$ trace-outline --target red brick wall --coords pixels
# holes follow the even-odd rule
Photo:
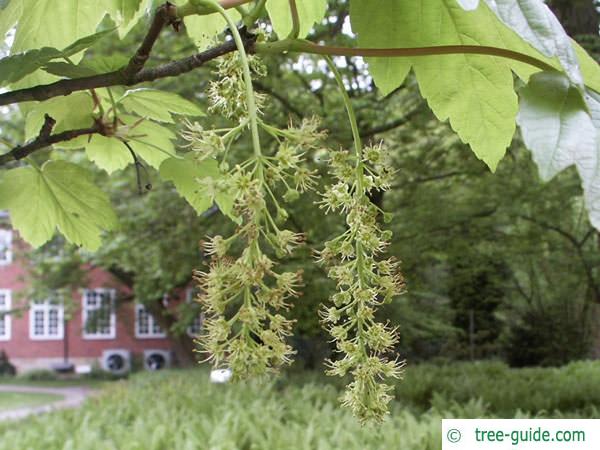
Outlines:
[[[117,290],[117,296],[127,294],[126,290],[109,274],[97,268],[91,268],[88,276],[87,285],[73,293],[74,302],[78,307],[65,330],[69,343],[69,356],[75,358],[99,358],[104,350],[111,349],[126,349],[138,354],[147,349],[169,349],[171,344],[168,338],[135,338],[135,302],[117,303],[116,320],[116,337],[112,339],[83,339],[83,327],[82,300],[84,288],[111,288]],[[10,358],[26,359],[55,358],[62,358],[64,344],[62,340],[31,340],[29,332],[29,311],[25,311],[21,316],[11,316],[11,339],[7,341],[0,341],[0,350],[4,350]],[[28,250],[26,246],[13,234],[13,260],[11,265],[0,265],[0,289],[10,289],[12,293],[12,308],[25,303],[30,299],[19,298],[26,286],[26,268],[21,255]]]

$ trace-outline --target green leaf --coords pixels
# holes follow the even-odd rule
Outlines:
[[[188,157],[184,159],[176,158],[167,159],[163,162],[160,168],[160,174],[163,179],[168,181],[172,181],[180,195],[185,198],[188,202],[196,211],[200,215],[212,206],[214,199],[203,187],[197,180],[208,178],[220,179],[220,173],[218,167],[218,163],[214,160],[205,160],[201,162],[196,162],[192,158]]]
[[[239,224],[239,218],[234,215],[233,208],[235,197],[232,192],[223,187],[218,181],[223,177],[219,169],[217,161],[212,159],[197,162],[192,153],[188,153],[184,158],[171,158],[162,163],[160,170],[160,174],[163,179],[173,182],[179,194],[186,199],[199,215],[207,210],[216,202],[222,212]]]
[[[577,85],[582,85],[583,81],[576,52],[572,45],[571,40],[556,17],[545,3],[541,0],[485,0],[490,8],[497,14],[498,18],[536,49],[546,56],[557,58],[572,82]]]
[[[176,138],[175,134],[167,128],[158,124],[132,116],[125,116],[121,115],[120,118],[125,124],[126,128],[120,130],[122,138],[127,141],[137,155],[139,156],[151,166],[158,170],[163,161],[176,155],[172,140]]]
[[[13,55],[0,59],[0,86],[4,86],[18,81],[37,70],[53,59],[61,57],[61,52],[55,48],[45,47],[44,48],[32,50],[26,52]]]
[[[72,129],[86,128],[93,125],[93,112],[94,104],[90,95],[85,92],[78,92],[65,97],[56,97],[46,101],[34,103],[26,117],[25,134],[27,140],[35,138],[39,133],[40,129],[44,122],[44,115],[47,114],[55,120],[56,124],[53,130],[54,133]]]
[[[87,69],[93,70],[96,73],[104,73],[114,71],[124,67],[128,64],[129,59],[124,55],[117,53],[110,56],[95,55],[94,58],[82,61],[80,65],[81,66]]]
[[[115,30],[108,30],[88,36],[77,41],[61,51],[51,47],[44,47],[40,49],[35,49],[13,55],[0,59],[0,86],[14,83],[20,80],[26,76],[49,64],[51,60],[59,58],[66,58],[89,47],[108,34],[112,33]]]
[[[19,1],[11,1],[4,7],[0,13],[0,36],[5,36],[8,31],[12,28],[19,19],[23,11],[23,3]]]
[[[327,10],[327,0],[300,0],[296,2],[300,25],[300,30],[299,37],[302,38],[306,37],[313,27],[315,23],[320,22],[324,17]],[[274,29],[280,39],[286,38],[292,30],[293,24],[288,0],[272,0],[267,2],[266,7]]]
[[[596,229],[600,229],[600,94],[587,89],[583,99],[580,90],[572,86],[566,77],[556,73],[544,73],[533,76],[529,84],[521,90],[521,111],[519,115],[519,122],[525,143],[532,152],[534,160],[538,166],[542,178],[547,181],[560,171],[574,164],[582,181],[585,203],[591,223]]]
[[[64,62],[49,62],[42,68],[47,72],[53,75],[69,78],[79,78],[94,75],[96,72],[93,70],[81,65],[77,65],[71,64]]]
[[[115,22],[125,25],[129,24],[136,16],[142,4],[142,0],[112,0],[112,9],[109,10],[112,17]]]
[[[600,67],[596,61],[578,44],[574,41],[572,41],[578,58],[586,86],[600,93]]]
[[[538,166],[541,178],[547,180],[571,165],[586,158],[586,155],[595,154],[597,147],[597,134],[590,116],[587,112],[585,103],[578,89],[572,86],[566,77],[557,73],[541,73],[533,76],[527,86],[520,90],[520,109],[518,120],[526,147],[531,150],[534,160]]]
[[[88,36],[86,36],[76,41],[63,49],[62,54],[63,57],[69,57],[78,53],[91,47],[96,43],[105,37],[115,32],[116,28],[112,28],[102,31],[98,32]]]
[[[100,135],[94,135],[85,146],[86,156],[100,168],[110,174],[117,170],[123,169],[133,162],[133,157],[125,145],[120,139],[112,137],[107,137]]]
[[[187,33],[199,50],[203,50],[215,44],[215,38],[227,29],[227,24],[224,18],[217,14],[212,14],[201,16],[194,15],[184,18]],[[235,22],[239,21],[241,17],[236,10],[231,9],[226,12]]]
[[[195,116],[204,115],[201,109],[193,103],[174,93],[163,91],[142,88],[127,91],[124,95],[118,102],[124,106],[127,111],[148,118],[163,122],[174,123],[171,113]]]
[[[117,225],[117,219],[106,194],[101,191],[92,183],[90,173],[75,164],[62,161],[49,161],[40,169],[29,167],[22,167],[7,171],[0,180],[0,205],[9,210],[13,227],[17,229],[25,240],[35,247],[39,247],[50,239],[57,228],[65,236],[68,241],[91,250],[97,250],[101,243],[101,231],[114,229]]]
[[[45,46],[63,48],[84,37],[95,33],[99,24],[108,11],[108,0],[91,1],[69,0],[62,0],[58,2],[54,0],[20,0],[22,7],[16,30],[14,42],[11,51],[18,52]]]
[[[595,151],[588,152],[587,154],[578,151],[576,161],[578,172],[582,180],[585,201],[591,223],[596,229],[600,230],[600,94],[592,91],[586,91],[585,98],[592,121],[596,130],[596,146]]]
[[[407,73],[413,67],[422,93],[439,120],[449,119],[451,125],[463,141],[469,144],[477,156],[494,170],[511,141],[514,134],[518,102],[514,89],[510,62],[499,58],[475,55],[447,55],[415,58],[399,58],[391,59],[373,58],[368,60],[371,72],[379,88],[386,94],[402,84]],[[376,9],[370,2],[351,2],[351,18],[354,31],[358,33],[359,45],[365,47],[418,47],[442,45],[488,45],[520,49],[525,44],[506,28],[487,7],[480,6],[476,11],[465,12],[455,0],[418,0],[412,3],[400,0],[380,0]]]

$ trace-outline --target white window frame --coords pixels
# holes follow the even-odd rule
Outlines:
[[[192,303],[194,290],[193,288],[188,288],[186,291],[186,302],[188,303]],[[196,333],[194,333],[191,325],[189,325],[186,330],[188,336],[193,337],[191,338],[196,338],[200,336],[200,334]],[[200,329],[202,329],[204,320],[204,313],[202,312],[193,320],[200,320]]]
[[[114,289],[100,288],[94,289],[84,289],[82,296],[82,335],[84,340],[111,340],[116,338],[116,312],[115,301],[116,293]],[[110,333],[108,334],[93,333],[87,331],[87,326],[89,311],[98,309],[98,307],[89,307],[87,304],[87,295],[91,292],[101,294],[109,294],[111,302],[110,329]]]
[[[12,318],[11,313],[3,316],[0,320],[4,321],[5,334],[0,335],[0,341],[11,341],[11,332]],[[7,289],[0,289],[0,295],[4,296],[4,305],[0,305],[0,312],[6,311],[10,311],[11,307],[12,294],[11,290]]]
[[[61,303],[55,303],[48,299],[42,302],[32,302],[29,309],[29,334],[30,340],[37,341],[49,341],[62,340],[64,337],[64,305]],[[48,334],[49,322],[49,316],[52,309],[58,310],[58,325],[57,323],[58,330],[58,334]],[[42,311],[43,313],[44,329],[44,334],[35,334],[35,312]]]
[[[134,334],[137,339],[147,339],[166,338],[167,334],[164,330],[160,333],[154,332],[154,327],[158,324],[154,316],[147,309],[144,304],[139,303],[135,303],[135,317]],[[148,315],[148,333],[142,333],[139,327],[139,316],[142,311]]]
[[[0,229],[0,245],[4,244],[7,248],[6,253],[6,257],[1,259],[0,260],[0,266],[7,265],[11,264],[13,259],[12,242],[13,238],[13,234],[12,230],[4,229]]]

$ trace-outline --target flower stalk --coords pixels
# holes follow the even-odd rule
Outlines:
[[[335,342],[340,358],[328,361],[328,375],[344,376],[349,374],[353,377],[342,398],[342,404],[350,408],[355,416],[363,423],[372,420],[381,422],[387,413],[393,386],[384,382],[388,379],[401,377],[403,363],[393,356],[394,347],[398,340],[397,330],[376,320],[375,315],[378,307],[404,292],[405,284],[397,262],[393,258],[383,259],[378,258],[389,244],[390,232],[381,230],[377,219],[384,212],[370,202],[369,193],[375,189],[387,189],[392,174],[386,152],[381,145],[363,148],[354,111],[341,76],[331,59],[327,58],[328,66],[333,73],[343,98],[352,130],[355,152],[339,151],[333,153],[330,161],[331,171],[336,183],[323,196],[320,206],[328,211],[339,211],[346,214],[347,231],[327,243],[319,255],[319,261],[328,266],[328,275],[336,282],[337,291],[331,298],[333,304],[322,307],[320,314],[325,327]]]

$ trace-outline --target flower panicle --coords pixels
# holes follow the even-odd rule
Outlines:
[[[349,374],[353,377],[341,399],[343,405],[349,408],[362,424],[371,421],[380,422],[386,417],[393,387],[388,380],[400,377],[404,363],[394,356],[390,359],[399,340],[398,330],[387,323],[378,322],[376,318],[377,308],[405,292],[405,285],[398,261],[392,258],[384,259],[380,258],[389,245],[391,233],[380,226],[379,221],[382,211],[370,202],[369,195],[374,190],[385,190],[389,185],[390,164],[382,143],[362,149],[358,156],[343,150],[330,153],[329,162],[330,172],[336,182],[323,193],[319,206],[329,212],[339,211],[346,214],[347,230],[335,239],[328,241],[317,255],[317,260],[328,267],[328,276],[336,283],[337,291],[331,298],[331,303],[320,310],[320,317],[324,327],[332,337],[338,358],[328,361],[327,375],[342,376]]]

